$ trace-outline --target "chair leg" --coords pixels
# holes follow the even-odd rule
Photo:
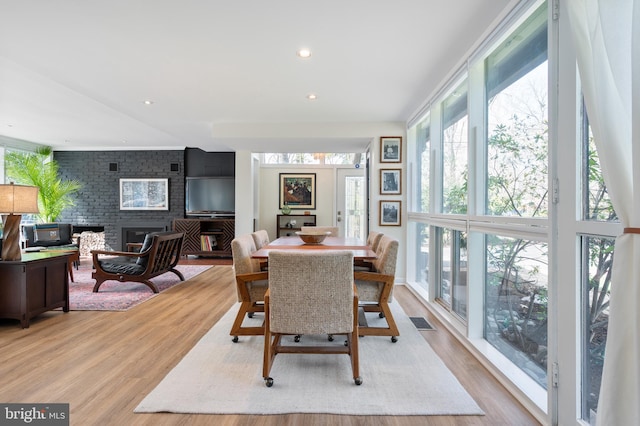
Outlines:
[[[359,328],[358,313],[359,309],[357,296],[354,299],[354,320],[353,329],[351,333],[347,335],[347,341],[349,348],[349,354],[351,362],[354,381],[356,385],[362,385],[362,379],[359,373]]]
[[[263,335],[264,333],[264,322],[262,326],[246,327],[241,327],[246,314],[256,312],[263,312],[264,307],[251,302],[241,302],[239,309],[229,334],[235,337],[231,340],[235,343],[239,342],[238,336]]]

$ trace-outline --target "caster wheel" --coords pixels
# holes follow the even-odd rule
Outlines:
[[[272,387],[274,382],[274,381],[271,377],[267,377],[265,380],[265,385],[268,387]]]
[[[356,377],[354,380],[355,384],[359,386],[360,385],[364,382],[363,381],[361,377]]]
[[[380,312],[379,314],[379,318],[384,318],[385,316],[383,312]]]
[[[248,318],[253,318],[254,314],[253,312],[248,312],[250,313],[247,313]]]
[[[392,336],[391,338],[391,342],[394,343],[396,343],[398,340],[397,336]]]
[[[238,343],[239,339],[238,336],[234,336],[232,340],[233,343]]]
[[[334,341],[333,335],[328,335],[328,341],[332,342],[333,341]]]
[[[294,338],[294,342],[299,343],[297,342],[301,342],[300,341],[301,336],[300,335],[296,335]]]

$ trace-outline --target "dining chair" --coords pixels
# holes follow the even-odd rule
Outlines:
[[[255,312],[264,312],[264,295],[268,287],[268,273],[261,270],[260,260],[251,258],[252,253],[256,250],[253,238],[251,234],[244,234],[233,239],[231,243],[234,270],[236,279],[236,287],[238,299],[240,306],[230,332],[233,342],[238,342],[238,336],[255,335],[264,335],[264,323],[260,326],[242,326],[245,316],[252,317]]]
[[[383,235],[383,233],[375,231],[370,231],[368,235],[366,240],[366,244],[377,254],[379,246],[379,242]],[[362,259],[358,260],[354,260],[355,269],[362,271],[369,271],[373,270],[373,263],[369,260]]]
[[[258,250],[267,245],[270,243],[270,239],[267,231],[265,230],[257,230],[259,231],[255,231],[251,234],[254,240],[255,248]]]
[[[321,354],[347,354],[350,358],[353,378],[356,385],[360,385],[363,381],[359,374],[358,329],[358,298],[353,281],[353,253],[346,251],[328,250],[307,252],[299,251],[275,251],[269,254],[269,288],[265,296],[265,311],[263,377],[267,387],[271,387],[274,381],[270,374],[276,355],[288,353]],[[306,345],[283,342],[283,336],[312,335],[347,335],[345,344],[330,341],[323,345]]]
[[[366,244],[371,247],[374,252],[377,251],[379,244],[381,239],[384,234],[381,232],[374,231],[370,231],[367,237]]]
[[[302,226],[301,228],[301,232],[330,232],[332,233],[328,236],[334,237],[338,237],[339,235],[339,229],[338,227],[328,226]]]
[[[376,327],[360,326],[359,335],[391,336],[391,341],[395,343],[399,335],[399,331],[391,312],[389,304],[392,300],[392,295],[395,278],[395,273],[399,241],[389,236],[383,235],[380,240],[376,259],[372,260],[372,271],[354,271],[354,278],[360,301],[360,306],[364,312],[377,312],[381,318],[385,318],[388,327]]]
[[[255,247],[258,250],[270,243],[270,239],[267,230],[259,230],[255,231],[251,234],[254,241]],[[260,269],[264,271],[268,269],[268,262],[265,260],[260,260]]]

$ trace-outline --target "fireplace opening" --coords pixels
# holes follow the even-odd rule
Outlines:
[[[162,232],[166,230],[166,226],[134,226],[130,227],[122,227],[122,251],[128,251],[128,243],[143,243],[146,234],[153,232]]]

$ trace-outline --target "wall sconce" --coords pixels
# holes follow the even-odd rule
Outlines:
[[[9,184],[0,184],[0,213],[2,214],[3,226],[3,241],[1,255],[2,261],[12,261],[21,260],[20,231],[21,215],[24,213],[39,213],[38,204],[38,188],[33,186],[15,185],[13,182]]]

